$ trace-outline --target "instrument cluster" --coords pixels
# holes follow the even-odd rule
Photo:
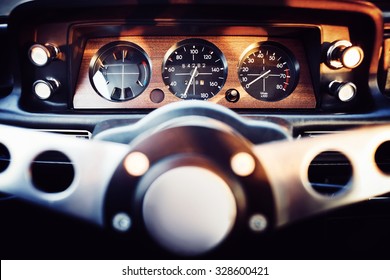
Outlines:
[[[156,108],[172,102],[184,100],[205,100],[233,108],[315,108],[316,102],[310,74],[302,42],[295,38],[245,35],[195,36],[168,36],[152,35],[146,36],[132,35],[88,39],[85,46],[73,98],[73,108],[78,109]]]
[[[367,11],[356,11],[355,18],[347,23],[338,21],[333,14],[324,21],[319,22],[315,12],[302,16],[290,12],[291,6],[283,14],[267,6],[267,17],[259,18],[257,12],[249,16],[238,15],[235,8],[231,7],[219,15],[211,14],[197,6],[177,6],[174,11],[163,5],[160,12],[156,14],[145,5],[130,11],[114,7],[99,15],[99,8],[88,18],[81,12],[71,17],[62,17],[59,12],[44,20],[37,18],[34,22],[22,20],[26,17],[24,12],[16,13],[15,34],[20,34],[16,51],[21,60],[21,92],[19,106],[25,111],[42,113],[49,112],[73,114],[83,111],[104,118],[102,114],[121,113],[139,114],[172,103],[195,99],[215,103],[241,112],[256,113],[294,113],[304,114],[321,113],[345,113],[370,111],[375,104],[370,86],[375,84],[378,56],[374,39],[380,36],[381,25],[377,20],[374,27],[365,16]]]

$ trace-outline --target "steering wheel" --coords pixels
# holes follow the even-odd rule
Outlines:
[[[62,212],[138,240],[146,236],[158,246],[175,255],[198,256],[223,247],[237,241],[237,236],[271,234],[277,229],[324,212],[390,192],[390,180],[389,171],[378,163],[380,157],[385,156],[390,138],[390,125],[366,127],[341,133],[312,138],[292,140],[287,127],[265,120],[249,120],[222,106],[200,101],[187,101],[174,103],[154,111],[135,124],[129,125],[113,125],[105,123],[98,127],[91,141],[3,125],[0,126],[0,183],[0,192],[8,193],[51,209]],[[318,192],[310,174],[310,169],[318,157],[327,152],[336,153],[351,165],[350,178],[342,184],[342,188],[329,192]]]

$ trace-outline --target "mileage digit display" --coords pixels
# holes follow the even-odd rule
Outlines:
[[[241,85],[251,96],[259,100],[266,101],[278,101],[284,99],[292,93],[296,86],[299,79],[299,65],[292,53],[287,49],[278,43],[266,41],[268,42],[257,43],[248,47],[241,58],[238,68],[238,74]]]
[[[226,80],[227,74],[227,63],[224,55],[215,45],[208,41],[201,39],[188,39],[180,42],[171,48],[165,56],[162,71],[162,77],[165,84],[174,95],[182,99],[197,99],[206,100],[216,95],[222,88]]]

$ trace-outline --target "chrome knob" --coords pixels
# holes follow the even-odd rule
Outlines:
[[[351,82],[346,82],[332,81],[329,85],[329,90],[332,95],[336,97],[341,101],[344,102],[348,102],[352,100],[355,96],[357,91],[356,85]]]
[[[326,63],[330,68],[334,69],[338,69],[343,67],[351,69],[358,67],[361,63],[364,57],[363,49],[357,46],[353,46],[352,43],[346,40],[340,40],[332,43],[330,47],[328,48],[326,58]]]
[[[34,45],[30,47],[28,55],[30,60],[34,65],[39,66],[41,67],[46,65],[51,61],[58,57],[59,53],[60,53],[59,48],[54,45],[48,43],[44,45],[40,44],[34,44]]]
[[[33,87],[33,91],[36,95],[39,98],[44,100],[47,99],[59,88],[60,84],[56,79],[49,79],[45,80],[38,80],[34,82]]]

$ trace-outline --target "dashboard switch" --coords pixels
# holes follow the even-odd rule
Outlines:
[[[233,103],[237,102],[240,99],[240,95],[238,91],[234,89],[230,89],[226,91],[225,96],[226,100]]]
[[[59,88],[60,84],[57,80],[53,79],[49,79],[45,80],[38,80],[34,82],[33,87],[33,91],[39,98],[44,100],[47,99]]]
[[[30,60],[34,65],[39,66],[41,67],[46,65],[51,61],[55,59],[59,56],[60,51],[57,47],[51,44],[48,43],[44,45],[40,44],[34,44],[34,45],[30,47],[28,55]]]
[[[340,41],[333,42],[330,46],[327,51],[326,58],[326,63],[330,68],[334,69],[338,69],[343,67],[351,69],[358,67],[361,63],[364,57],[364,53],[362,49],[357,46],[353,46],[350,41],[344,40],[338,40]]]
[[[331,94],[338,98],[340,101],[344,102],[348,102],[352,100],[355,96],[357,91],[356,85],[351,82],[346,82],[332,81],[329,85],[329,89]]]

